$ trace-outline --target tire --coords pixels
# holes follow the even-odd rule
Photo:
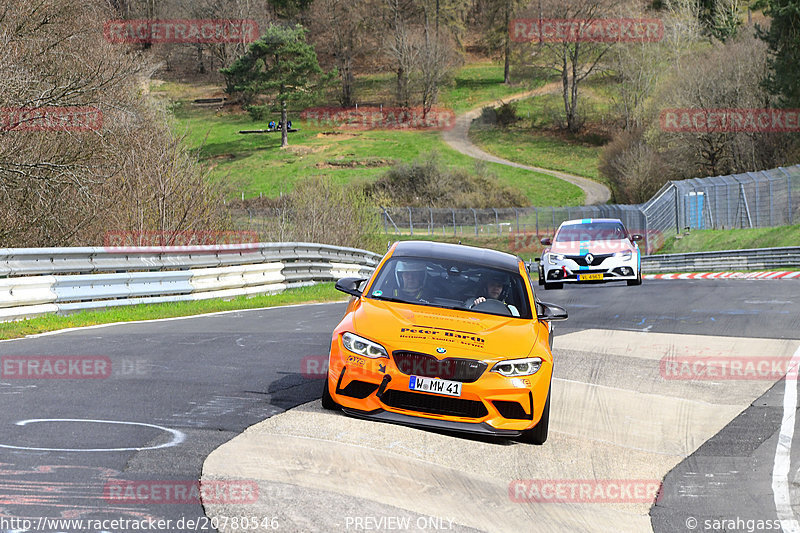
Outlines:
[[[556,290],[563,289],[563,282],[561,283],[548,283],[544,283],[545,290]]]
[[[329,380],[326,374],[323,386],[322,397],[321,399],[322,403],[322,407],[327,410],[339,410],[340,408],[339,404],[336,403],[331,396],[329,390]]]
[[[627,285],[630,286],[637,286],[642,284],[642,277],[641,272],[640,270],[637,274],[637,279],[635,280],[627,280]]]
[[[549,389],[542,416],[538,424],[532,428],[524,431],[520,438],[521,441],[530,444],[541,445],[545,443],[548,437],[550,406],[550,391]]]
[[[538,270],[538,285],[542,287],[545,283],[545,277],[543,269],[540,267]]]

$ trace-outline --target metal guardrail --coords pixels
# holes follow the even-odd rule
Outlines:
[[[0,249],[0,277],[0,302],[0,321],[32,317],[41,315],[146,303],[156,303],[229,297],[277,292],[289,288],[338,279],[344,276],[369,276],[382,256],[358,249],[308,243],[262,243],[256,244],[214,246],[168,247]]]
[[[642,273],[651,273],[696,272],[768,270],[786,268],[800,268],[800,247],[772,248],[699,252],[692,253],[651,255],[642,257]]]
[[[146,248],[84,248],[0,249],[0,280],[0,321],[44,315],[127,305],[221,298],[276,292],[286,289],[351,276],[368,277],[382,256],[365,250],[309,243],[265,243],[252,245]],[[800,268],[800,247],[773,248],[642,256],[642,273],[659,273]]]
[[[352,262],[353,258],[373,257],[376,265],[381,256],[359,249],[310,243],[291,243],[251,243],[227,245],[212,245],[157,247],[97,247],[0,249],[0,276],[25,276],[37,274],[124,272],[135,270],[169,270],[262,263],[271,261],[320,260],[325,261]]]

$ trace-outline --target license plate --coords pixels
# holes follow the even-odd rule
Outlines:
[[[411,375],[409,383],[409,390],[428,392],[437,394],[460,397],[462,382],[444,380],[436,378],[427,378]]]
[[[598,280],[602,280],[603,278],[603,273],[594,273],[592,274],[579,274],[578,278],[580,282],[581,281]]]

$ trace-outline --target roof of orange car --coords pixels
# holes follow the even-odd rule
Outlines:
[[[502,252],[464,245],[426,241],[399,241],[396,247],[392,257],[413,257],[462,261],[483,266],[511,271],[515,273],[519,271],[519,258],[513,255]]]

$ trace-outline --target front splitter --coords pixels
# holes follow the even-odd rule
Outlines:
[[[522,431],[497,429],[486,423],[475,423],[430,419],[391,412],[380,409],[368,412],[342,407],[342,411],[346,414],[354,417],[421,428],[491,436],[506,437],[517,437],[522,435]]]

